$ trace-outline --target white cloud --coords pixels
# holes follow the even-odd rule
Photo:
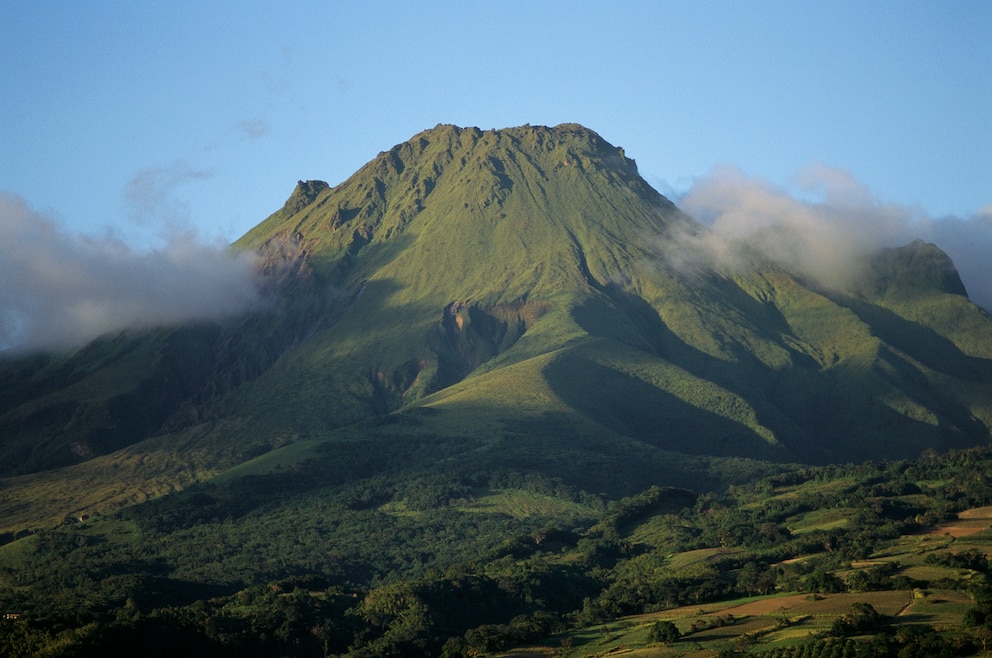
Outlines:
[[[189,212],[185,204],[175,198],[176,189],[184,183],[210,178],[211,174],[205,171],[194,169],[180,161],[168,166],[147,168],[140,171],[127,183],[123,193],[129,219],[140,226],[161,225],[169,232],[179,230],[188,224]]]
[[[190,320],[214,320],[239,314],[260,301],[255,261],[251,254],[233,254],[222,245],[203,244],[192,232],[174,233],[162,248],[140,252],[115,239],[67,234],[49,219],[32,210],[21,198],[0,193],[0,347],[13,350],[58,349],[80,345],[103,333],[128,328],[169,324]]]
[[[682,262],[704,259],[725,268],[739,267],[758,255],[831,286],[844,286],[857,276],[859,263],[868,254],[882,247],[902,246],[918,238],[937,244],[952,258],[973,301],[989,309],[992,304],[992,205],[970,218],[932,218],[916,208],[879,202],[865,185],[846,172],[816,164],[798,173],[794,179],[796,193],[746,175],[735,167],[724,166],[697,180],[678,203],[684,210],[707,226],[709,231],[682,237],[677,242],[693,256],[680,255]]]
[[[270,125],[263,119],[255,118],[240,122],[238,126],[241,131],[250,139],[254,140],[259,139],[269,134],[271,130]]]

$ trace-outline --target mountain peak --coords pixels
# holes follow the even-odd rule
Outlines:
[[[967,292],[958,272],[951,259],[943,250],[931,243],[918,239],[902,247],[882,249],[871,261],[862,289],[880,297],[890,296],[907,297],[937,293],[943,293],[967,297]]]
[[[497,245],[501,240],[527,238],[527,248],[533,252],[545,241],[554,241],[558,251],[590,231],[590,222],[614,224],[620,216],[624,221],[611,227],[612,234],[637,240],[637,235],[657,234],[665,222],[661,217],[678,214],[674,206],[639,177],[635,162],[589,128],[571,123],[551,127],[531,125],[495,130],[440,124],[384,151],[340,185],[331,188],[321,181],[300,182],[284,206],[239,241],[239,246],[281,254],[288,240],[300,245],[311,256],[339,266],[362,252],[366,253],[405,235],[407,240],[447,243],[455,235],[462,235],[466,244],[488,241],[490,254],[511,252],[515,247]],[[618,208],[638,208],[636,213],[617,213]]]
[[[446,142],[452,144],[459,142],[463,145],[500,147],[549,153],[558,153],[561,149],[570,150],[561,161],[563,166],[588,164],[591,159],[599,160],[601,164],[609,164],[636,175],[637,171],[634,160],[627,158],[622,147],[615,147],[594,131],[578,123],[563,123],[552,127],[527,124],[522,126],[499,129],[483,130],[477,127],[460,127],[450,124],[441,124],[417,134],[410,140],[396,146],[388,152],[381,153],[380,157],[395,152],[408,144],[430,142]],[[570,154],[572,162],[567,161]]]
[[[320,193],[329,188],[329,186],[326,182],[319,180],[310,180],[304,181],[302,180],[298,182],[292,194],[284,205],[284,211],[290,214],[294,214],[312,203]]]

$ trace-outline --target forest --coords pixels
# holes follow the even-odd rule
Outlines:
[[[530,647],[531,655],[598,655],[613,647],[652,648],[659,655],[681,655],[693,648],[712,655],[823,656],[944,656],[981,654],[992,639],[992,570],[987,552],[992,535],[981,509],[992,504],[992,448],[980,447],[900,461],[790,468],[748,484],[702,494],[658,485],[613,503],[543,475],[498,469],[464,474],[442,468],[407,479],[392,472],[356,473],[346,484],[325,484],[326,463],[204,484],[139,505],[43,531],[4,536],[0,552],[0,652],[3,656],[171,656],[180,650],[190,656],[479,656]],[[783,606],[764,616],[728,612],[758,601],[781,601]],[[942,527],[976,518],[971,533],[941,532]],[[791,614],[805,605],[815,612]]]

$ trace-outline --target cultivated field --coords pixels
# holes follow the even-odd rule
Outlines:
[[[545,646],[521,647],[503,655],[514,658],[541,658],[549,656],[571,656],[585,658],[620,655],[698,658],[716,657],[720,652],[745,649],[750,653],[802,644],[827,635],[836,619],[851,613],[855,604],[867,603],[887,619],[890,628],[926,625],[950,638],[966,635],[962,622],[965,612],[976,603],[963,589],[934,588],[828,594],[784,593],[683,607],[629,617],[556,636]],[[981,507],[960,512],[956,520],[943,523],[923,533],[901,537],[867,559],[853,562],[835,573],[840,577],[887,563],[898,564],[898,573],[921,582],[966,583],[976,576],[971,570],[944,566],[926,560],[929,555],[977,550],[988,555],[992,550],[992,507]],[[682,570],[737,553],[736,549],[710,548],[683,552],[670,556],[667,566],[674,570]],[[844,524],[843,515],[831,510],[807,514],[796,527],[797,532]],[[666,621],[674,623],[682,635],[676,642],[665,644],[650,639],[653,624]],[[805,557],[786,561],[792,563],[809,558]]]

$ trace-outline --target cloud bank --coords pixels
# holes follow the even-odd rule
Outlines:
[[[101,334],[122,329],[172,324],[189,320],[217,320],[241,313],[258,303],[260,295],[254,257],[249,254],[233,255],[221,245],[204,244],[190,231],[172,234],[163,248],[140,252],[111,237],[100,238],[67,234],[49,219],[32,210],[21,198],[0,193],[0,349],[15,352],[49,349],[63,349],[79,346]]]
[[[753,178],[730,166],[721,167],[694,182],[691,188],[678,202],[681,208],[708,227],[708,231],[679,237],[677,260],[688,266],[701,259],[731,269],[742,266],[756,257],[766,258],[829,286],[842,287],[852,282],[864,257],[880,248],[903,246],[918,238],[936,244],[952,258],[973,302],[992,310],[992,205],[968,218],[949,217],[936,219],[915,208],[879,202],[865,185],[846,172],[818,165],[806,168],[794,177],[794,192],[777,187],[764,180]]]

